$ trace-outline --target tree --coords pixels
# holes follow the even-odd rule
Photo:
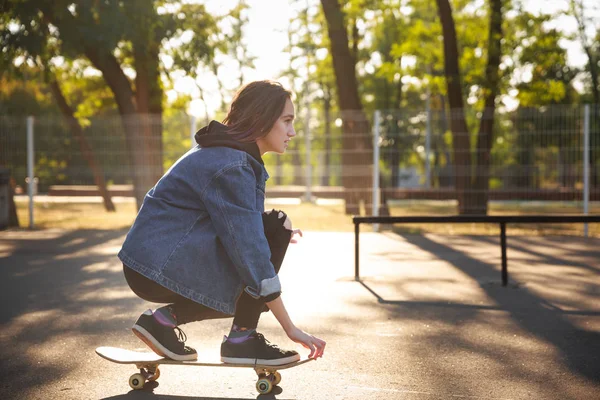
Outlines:
[[[286,51],[290,54],[289,65],[282,73],[289,81],[291,86],[294,87],[296,82],[300,79],[300,68],[297,66],[306,55],[306,44],[304,39],[310,33],[304,32],[299,32],[303,27],[305,29],[307,10],[305,9],[300,11],[299,16],[295,21],[288,26],[287,34],[288,38],[288,44]],[[291,183],[294,185],[299,185],[303,184],[302,180],[300,152],[301,146],[299,141],[293,141],[291,145],[295,146],[288,152],[289,156],[280,157],[276,157],[276,171],[275,184],[278,185],[282,183],[282,164],[283,158],[291,157],[293,179]],[[293,90],[296,93],[297,115],[296,129],[304,129],[304,124],[307,120],[300,117],[302,108],[307,102],[303,101],[306,94],[305,85]],[[294,49],[299,49],[301,54],[295,55]]]
[[[110,194],[107,189],[106,183],[102,169],[91,147],[85,137],[83,132],[83,128],[75,116],[73,108],[68,103],[55,76],[50,79],[49,84],[51,90],[54,98],[73,136],[79,144],[83,156],[87,162],[93,174],[95,183],[100,193],[106,211],[113,212],[116,210]]]
[[[0,67],[0,118],[3,128],[0,137],[0,167],[5,167],[9,169],[9,220],[8,227],[20,227],[14,198],[16,186],[24,182],[27,174],[26,169],[27,160],[25,151],[15,151],[15,147],[26,149],[26,137],[21,133],[25,131],[27,115],[39,115],[43,116],[56,115],[58,111],[50,95],[46,93],[44,85],[38,83],[38,72],[33,68],[24,67],[18,70],[10,65]]]
[[[358,89],[358,83],[356,75],[356,55],[358,47],[358,35],[354,24],[347,24],[346,14],[337,0],[320,0],[326,18],[332,61],[335,73],[338,102],[342,116],[343,126],[343,151],[342,160],[344,171],[342,180],[345,191],[345,213],[350,214],[360,214],[360,200],[364,201],[367,214],[371,213],[369,202],[370,174],[368,168],[365,172],[364,165],[370,165],[372,146],[368,138],[369,124],[363,109]],[[348,30],[352,32],[353,43],[351,48],[349,39]]]
[[[591,126],[592,137],[591,140],[594,143],[600,143],[600,47],[599,41],[600,37],[600,27],[596,28],[596,37],[591,39],[588,36],[587,29],[592,23],[591,18],[586,18],[587,11],[583,0],[570,0],[570,12],[577,22],[577,30],[579,39],[587,58],[587,71],[590,77],[590,86],[595,109],[591,116],[593,120]],[[597,145],[590,148],[591,179],[591,183],[594,188],[600,186],[600,172],[597,167],[600,162],[600,150]]]
[[[248,18],[246,12],[249,8],[245,0],[239,0],[237,4],[224,15],[215,15],[210,18],[205,17],[206,10],[203,4],[186,3],[181,5],[180,12],[187,17],[178,21],[176,35],[187,38],[174,46],[166,46],[164,54],[173,58],[173,66],[165,72],[169,78],[173,72],[181,73],[191,79],[198,90],[200,98],[206,107],[204,83],[210,74],[216,81],[220,98],[220,106],[217,113],[227,113],[227,104],[226,100],[229,94],[219,72],[224,63],[230,63],[234,60],[238,65],[239,76],[237,76],[238,86],[243,85],[244,77],[244,69],[253,67],[255,58],[247,51],[243,31],[248,22]],[[208,109],[205,108],[205,117],[209,118]]]
[[[56,0],[9,0],[4,6],[6,18],[16,29],[5,29],[2,36],[2,48],[21,46],[35,52],[49,41],[56,44],[56,53],[51,57],[66,56],[72,59],[86,58],[100,73],[113,94],[124,128],[128,155],[131,162],[135,197],[139,206],[146,192],[162,174],[161,148],[163,93],[160,72],[159,52],[163,43],[177,36],[179,24],[187,19],[189,7],[184,7],[176,1],[131,0],[124,2],[116,0],[106,0],[101,2]],[[201,32],[192,32],[193,40],[200,42],[206,39]],[[205,13],[199,13],[196,8],[194,18],[202,18],[210,20],[211,16]]]
[[[384,183],[381,187],[396,187],[400,179],[400,168],[417,164],[424,169],[427,154],[417,151],[424,144],[427,119],[424,112],[429,98],[432,121],[445,121],[445,91],[443,75],[443,55],[438,39],[442,33],[434,1],[379,0],[370,3],[374,17],[369,18],[369,32],[372,36],[368,50],[372,55],[370,63],[374,68],[374,73],[361,76],[364,98],[371,101],[364,104],[369,111],[376,109],[384,110],[380,131],[382,136],[381,153],[384,166],[381,170],[389,169],[389,183]],[[447,144],[444,139],[445,127],[441,126],[438,130],[432,123],[430,159],[434,165],[430,178],[434,185],[440,181],[439,176],[440,172],[451,167],[450,158],[445,156]],[[466,21],[470,29],[474,30],[471,21]],[[382,199],[387,193],[383,190]],[[387,180],[382,176],[382,183]]]
[[[489,183],[489,172],[490,152],[493,135],[495,104],[499,81],[499,68],[501,52],[502,26],[502,0],[490,0],[490,18],[488,38],[488,56],[484,82],[485,86],[484,93],[485,98],[484,109],[480,124],[476,147],[477,170],[472,171],[471,143],[469,130],[466,122],[459,59],[458,42],[454,20],[449,0],[436,0],[443,32],[444,52],[444,65],[449,104],[451,112],[450,125],[453,136],[453,146],[456,188],[459,214],[486,214]]]
[[[577,25],[577,31],[580,42],[587,58],[587,67],[591,80],[591,89],[594,102],[596,105],[600,104],[600,82],[599,78],[600,66],[600,59],[597,55],[597,50],[598,44],[597,40],[590,40],[586,31],[588,25],[591,25],[590,19],[585,17],[587,15],[584,0],[569,0],[569,6],[571,15],[575,18]]]
[[[494,137],[494,125],[496,105],[496,99],[498,94],[500,77],[499,70],[501,55],[501,41],[503,36],[502,25],[503,18],[502,7],[502,0],[490,0],[489,31],[488,35],[487,62],[485,73],[485,80],[483,84],[484,107],[480,121],[476,150],[476,166],[473,187],[475,191],[473,208],[469,212],[487,214],[490,174],[490,158],[492,145]]]
[[[323,18],[319,8],[311,5],[306,0],[298,0],[293,4],[297,10],[287,29],[288,43],[286,50],[290,55],[288,67],[281,73],[286,77],[296,96],[297,130],[301,132],[309,132],[307,124],[310,123],[310,148],[317,151],[322,150],[319,141],[322,130],[327,141],[329,137],[331,102],[324,104],[325,109],[324,122],[319,118],[314,118],[315,114],[319,110],[318,97],[328,96],[326,92],[320,93],[322,85],[326,81],[328,73],[326,61],[320,60],[317,56],[320,49],[326,49],[325,38],[322,31]],[[303,178],[301,155],[303,151],[306,156],[315,154],[306,146],[307,140],[299,140],[294,142],[288,157],[277,157],[276,163],[278,171],[281,171],[281,163],[290,157],[293,170],[293,179],[291,183],[295,185],[305,185],[308,178],[312,180],[313,176]],[[324,150],[325,156],[324,165],[329,165],[329,154]],[[327,172],[323,172],[323,179],[327,178]],[[306,117],[310,113],[310,122]],[[311,159],[306,161],[312,163]]]
[[[409,3],[401,0],[381,0],[368,2],[369,9],[367,21],[370,46],[364,50],[368,52],[368,57],[360,77],[365,107],[370,113],[378,109],[383,113],[379,128],[380,136],[380,151],[383,167],[380,172],[381,200],[380,215],[390,215],[387,199],[388,188],[394,188],[399,185],[401,174],[401,167],[406,167],[414,156],[414,151],[423,137],[410,127],[411,116],[422,114],[423,110],[421,98],[422,88],[403,82],[404,77],[416,77],[424,85],[428,85],[425,71],[430,70],[437,45],[433,44],[435,40],[430,40],[431,45],[427,45],[427,40],[423,40],[425,35],[435,35],[436,29],[429,24],[430,7],[420,2],[409,9],[404,7]],[[403,59],[414,59],[419,64],[412,68],[407,68],[402,65]],[[368,74],[367,69],[374,72]]]
[[[453,148],[455,175],[455,187],[457,195],[459,214],[467,214],[472,211],[469,206],[468,193],[470,186],[471,170],[470,138],[464,114],[464,107],[460,68],[458,62],[459,58],[458,43],[452,11],[449,0],[436,0],[443,31],[444,65],[449,105],[451,110],[450,121],[450,126],[453,136]]]
[[[573,157],[572,149],[580,146],[577,136],[572,134],[572,121],[564,117],[570,114],[569,106],[579,102],[579,97],[572,84],[579,71],[575,68],[569,67],[567,63],[567,51],[559,45],[564,36],[558,29],[550,27],[548,23],[554,18],[549,15],[533,15],[523,10],[519,10],[518,16],[512,19],[512,27],[507,36],[509,46],[515,50],[509,55],[516,69],[530,72],[523,78],[515,77],[513,83],[518,92],[517,97],[519,104],[515,118],[516,137],[515,146],[516,165],[519,169],[515,183],[518,187],[529,188],[539,188],[543,181],[538,172],[538,163],[536,157],[536,149],[541,149],[548,153],[555,152],[559,158],[559,168],[554,168],[553,173],[557,176],[553,180],[565,188],[575,184],[570,171],[577,159]],[[543,135],[542,141],[538,133],[545,130],[549,124],[553,129]]]
[[[108,211],[115,211],[115,207],[112,201],[110,194],[107,189],[102,168],[99,164],[93,151],[83,133],[83,128],[75,117],[73,108],[69,104],[60,87],[56,74],[49,65],[47,43],[38,43],[40,50],[38,54],[31,54],[24,48],[13,47],[9,53],[12,59],[17,54],[24,58],[25,60],[33,63],[37,67],[29,70],[34,72],[37,78],[41,75],[43,80],[50,90],[56,105],[63,116],[73,136],[79,144],[83,156],[88,163],[94,177],[95,182],[103,199],[104,208]],[[14,207],[14,200],[11,195],[11,222],[10,226],[19,226]],[[12,71],[13,78],[16,78],[18,74],[13,66],[9,64],[5,66],[5,71]],[[18,114],[9,112],[9,114],[16,115]]]

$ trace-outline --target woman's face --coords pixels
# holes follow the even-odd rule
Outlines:
[[[267,135],[257,140],[257,144],[259,148],[261,155],[267,152],[275,152],[280,154],[284,153],[288,146],[289,142],[296,134],[293,126],[294,116],[294,107],[292,102],[288,97],[282,113],[273,126]]]

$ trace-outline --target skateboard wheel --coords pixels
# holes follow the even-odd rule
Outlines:
[[[137,373],[132,375],[129,379],[129,384],[132,389],[137,390],[142,389],[145,383],[145,379],[143,375],[139,373]]]
[[[273,385],[278,385],[281,381],[281,374],[277,371],[276,371],[272,373],[272,381]]]
[[[272,389],[272,384],[270,380],[266,378],[263,378],[258,380],[256,384],[256,388],[260,395],[261,394],[268,394]]]
[[[148,376],[148,381],[155,381],[159,378],[160,374],[160,371],[157,367],[153,374],[151,372],[149,378]]]

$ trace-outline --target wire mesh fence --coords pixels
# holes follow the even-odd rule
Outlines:
[[[521,108],[513,112],[495,113],[493,120],[489,121],[493,126],[492,135],[482,131],[486,118],[485,113],[465,113],[467,132],[453,133],[450,129],[452,119],[461,118],[460,114],[437,110],[409,115],[396,111],[382,111],[380,146],[381,188],[388,191],[391,198],[456,199],[456,178],[466,175],[470,184],[465,188],[465,192],[473,194],[481,190],[489,191],[490,200],[539,200],[571,201],[582,200],[584,180],[584,136],[585,108],[578,106],[553,106],[537,108]],[[600,126],[598,107],[589,106],[588,148],[592,197],[597,200],[600,153]],[[468,145],[457,152],[453,146],[456,136],[467,135]],[[482,176],[486,186],[482,188],[476,187],[476,178]],[[485,165],[489,166],[489,171],[484,169]]]
[[[537,108],[519,108],[510,112],[497,111],[493,113],[439,110],[381,110],[375,113],[353,112],[340,113],[325,109],[299,110],[295,124],[297,134],[284,155],[266,154],[263,159],[271,177],[267,185],[267,197],[292,197],[312,201],[323,198],[338,199],[344,202],[347,213],[405,213],[408,206],[434,204],[437,213],[456,214],[462,203],[470,213],[494,212],[493,204],[504,202],[512,210],[532,204],[566,203],[570,212],[583,212],[583,200],[600,201],[600,106],[557,105]],[[194,145],[193,134],[202,124],[183,113],[166,113],[162,116],[100,117],[74,123],[59,117],[34,117],[33,122],[33,172],[38,193],[75,196],[98,194],[98,184],[104,182],[111,195],[134,196],[145,193],[165,170]],[[9,169],[17,192],[28,193],[27,118],[2,116],[0,120],[0,165]],[[381,206],[373,208],[374,201]]]

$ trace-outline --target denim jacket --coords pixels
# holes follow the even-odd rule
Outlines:
[[[135,221],[117,257],[127,266],[167,288],[196,302],[230,315],[234,313],[236,300],[243,289],[254,298],[270,296],[281,291],[280,283],[270,259],[271,254],[263,228],[262,214],[264,210],[265,186],[268,175],[255,143],[253,151],[245,151],[243,146],[228,146],[222,132],[224,126],[214,121],[197,134],[197,141],[204,144],[195,147],[177,160],[146,195]]]

